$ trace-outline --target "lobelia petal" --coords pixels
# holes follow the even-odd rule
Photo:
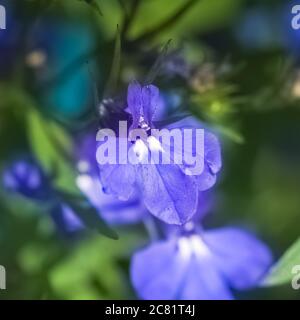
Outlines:
[[[216,136],[209,132],[205,131],[204,136],[204,149],[202,154],[199,154],[199,157],[203,157],[204,153],[204,161],[203,172],[199,175],[194,175],[197,182],[198,188],[201,191],[205,191],[211,188],[215,185],[217,178],[217,174],[221,169],[222,165],[220,144]],[[193,148],[191,152],[195,153],[197,151]],[[195,146],[195,142],[191,145]]]
[[[140,117],[142,113],[142,88],[140,84],[138,82],[134,81],[129,84],[128,88],[127,99],[127,103],[128,105],[127,110],[132,116],[132,123],[131,128],[137,128],[139,123]]]
[[[135,253],[132,258],[130,269],[131,279],[134,287],[139,296],[143,299],[176,299],[179,287],[182,282],[187,265],[186,261],[182,259],[177,249],[177,240],[170,240],[168,241],[162,241],[154,243],[146,248]]]
[[[21,179],[26,179],[30,170],[34,170],[34,167],[30,164],[23,161],[19,161],[21,162],[16,163],[14,168],[16,176],[20,177],[18,178]]]
[[[255,286],[260,280],[272,263],[272,256],[267,246],[250,234],[235,228],[224,228],[213,231],[205,232],[204,237],[205,241],[209,247],[214,257],[215,263],[227,279],[232,287],[238,289],[246,289]]]
[[[123,201],[117,201],[108,205],[104,206],[101,212],[101,216],[111,225],[126,225],[139,223],[148,213],[146,209],[142,205],[138,198],[134,198],[125,202]]]
[[[4,172],[3,177],[3,184],[6,189],[11,190],[17,189],[18,185],[18,184],[14,175],[10,172]]]
[[[215,185],[217,178],[216,174],[213,174],[210,169],[206,162],[205,164],[204,166],[204,170],[202,174],[198,176],[194,176],[197,184],[198,189],[202,192],[210,189]]]
[[[152,119],[153,122],[159,122],[165,120],[167,116],[168,112],[170,108],[167,100],[166,95],[160,93],[158,98],[157,101],[157,106],[155,111],[154,112]]]
[[[108,164],[100,166],[100,177],[104,193],[111,194],[117,197],[118,199],[126,201],[132,196],[135,190],[135,185],[136,176],[135,178],[136,173],[134,165],[128,164]]]
[[[36,169],[35,169],[30,172],[28,172],[27,181],[28,186],[32,189],[36,189],[40,187],[42,183],[42,178],[40,172]]]
[[[221,169],[222,165],[221,152],[221,148],[219,140],[216,135],[210,132],[200,121],[193,117],[189,116],[179,121],[173,123],[167,126],[168,129],[173,129],[177,128],[182,129],[204,129],[205,134],[204,135],[204,144],[205,150],[204,149],[205,159],[209,164],[213,172],[216,173]],[[195,144],[193,142],[193,147]],[[193,138],[194,140],[194,135]]]
[[[167,238],[176,237],[180,236],[182,234],[182,230],[192,230],[196,227],[197,229],[197,224],[202,221],[205,216],[210,212],[211,212],[213,207],[215,203],[214,199],[214,195],[209,191],[205,191],[207,192],[199,192],[198,195],[198,206],[196,212],[190,221],[184,227],[176,225],[166,224],[163,225],[162,230],[164,234]]]
[[[220,143],[218,139],[215,135],[211,133],[206,131],[204,136],[205,156],[205,160],[209,167],[212,173],[214,174],[218,173],[221,169],[222,165],[221,150]]]
[[[194,117],[192,116],[186,116],[184,118],[172,123],[167,126],[167,128],[171,129],[176,128],[204,128],[204,124]]]
[[[48,201],[52,196],[52,191],[47,178],[42,171],[38,165],[33,160],[24,159],[14,163],[3,172],[3,183],[6,188],[11,191],[21,194],[21,195],[30,199]]]
[[[184,285],[179,295],[179,299],[184,300],[232,300],[233,298],[225,279],[222,276],[210,258],[200,258],[193,256],[190,261],[188,270],[186,272],[184,281]]]
[[[203,192],[199,192],[198,195],[198,207],[194,216],[193,219],[194,222],[201,222],[204,217],[210,212],[211,212],[214,207],[215,202],[214,200],[214,196],[211,191],[207,191]]]
[[[179,166],[171,164],[165,165],[157,165],[151,164],[149,165],[140,165],[138,171],[138,184],[141,189],[146,208],[156,217],[169,224],[182,225],[192,218],[196,211],[198,202],[198,193],[197,188],[192,177],[185,175],[179,167]]]
[[[205,129],[204,134],[204,150],[201,149],[200,152],[196,150],[196,135],[193,131],[193,135],[189,138],[193,139],[191,141],[187,141],[188,150],[177,150],[171,147],[173,152],[179,153],[184,151],[194,155],[197,154],[198,158],[203,159],[203,172],[199,175],[194,176],[198,187],[200,191],[205,191],[213,187],[216,182],[217,177],[216,174],[220,171],[222,166],[221,149],[219,141],[217,137],[213,134],[209,132]],[[181,130],[188,129],[200,129],[204,127],[198,120],[193,117],[188,117],[172,124],[167,127],[169,130],[177,128]],[[183,170],[190,167],[184,163]]]
[[[136,193],[127,201],[123,201],[116,199],[116,197],[104,193],[99,179],[97,176],[93,176],[86,174],[83,175],[80,175],[77,179],[77,184],[80,190],[85,194],[87,198],[93,206],[99,210],[99,214],[110,224],[117,225],[138,223],[142,219],[146,213],[146,211]]]
[[[142,88],[142,98],[143,112],[144,120],[149,124],[151,124],[156,110],[160,102],[159,90],[156,86],[152,85],[147,85]]]
[[[130,145],[127,139],[121,138],[117,138],[117,146],[121,143],[121,140],[125,140],[127,144],[127,150],[125,147],[124,153],[120,153],[118,147],[117,150],[117,158],[119,163],[125,163],[123,164],[103,164],[99,165],[100,180],[103,188],[104,193],[113,195],[121,200],[125,201],[129,199],[133,195],[136,190],[135,181],[136,183],[136,170],[135,165],[133,165],[127,161],[127,155]]]
[[[209,255],[199,257],[192,252],[189,244],[189,240],[183,239],[185,246],[180,246],[180,240],[175,238],[164,241],[160,241],[152,244],[146,248],[135,253],[132,258],[130,270],[131,278],[134,287],[139,296],[144,299],[195,300],[217,300],[232,299],[232,296],[224,278],[214,265],[213,261]]]

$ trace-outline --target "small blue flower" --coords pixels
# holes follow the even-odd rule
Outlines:
[[[94,139],[91,139],[92,135],[86,135],[82,140],[80,144],[81,153],[78,153],[78,166],[79,174],[76,180],[76,185],[86,197],[91,205],[99,211],[99,215],[110,225],[115,225],[136,224],[147,218],[149,212],[144,205],[140,195],[136,192],[126,201],[120,200],[113,195],[105,193],[99,177],[99,175],[95,169],[95,159],[93,156],[96,148]],[[209,191],[199,193],[197,214],[196,212],[194,219],[200,221],[210,210],[213,204],[212,195]],[[170,226],[174,231],[174,226]],[[166,225],[164,229],[168,229]]]
[[[95,139],[92,134],[87,134],[82,137],[78,146],[77,157],[79,175],[76,180],[76,185],[86,197],[92,206],[96,208],[99,212],[99,216],[105,220],[109,225],[119,225],[134,224],[142,222],[142,220],[147,219],[149,212],[146,208],[138,192],[136,192],[126,201],[120,200],[113,195],[104,192],[96,167],[95,157],[96,147]],[[197,212],[194,218],[197,220],[201,220],[210,210],[212,206],[212,196],[210,192],[199,192],[198,207]],[[173,225],[169,227],[172,228],[172,232],[175,229]],[[67,222],[69,219],[62,219]],[[166,231],[168,229],[166,225],[165,227]]]
[[[33,200],[46,201],[50,199],[53,194],[47,178],[42,171],[38,165],[32,161],[26,160],[20,160],[15,162],[9,167],[4,170],[3,175],[3,184],[6,189],[10,191],[16,192],[20,194],[25,197],[29,198]]]
[[[65,234],[69,234],[83,229],[84,225],[68,205],[60,201],[56,191],[52,189],[50,180],[35,161],[26,159],[27,160],[19,160],[15,162],[3,172],[3,184],[6,190],[17,193],[33,201],[39,201],[43,203],[47,202],[50,205],[46,207],[58,230],[60,230]]]
[[[230,288],[241,290],[249,289],[257,285],[270,266],[272,260],[270,250],[252,235],[235,228],[223,228],[212,231],[204,232],[197,232],[176,237],[171,237],[167,240],[156,242],[144,249],[134,254],[131,265],[131,277],[134,288],[142,299],[165,299],[218,300],[233,299]]]
[[[101,182],[106,193],[117,196],[121,200],[128,200],[137,192],[141,194],[145,207],[156,217],[167,223],[181,225],[185,223],[193,217],[197,210],[198,206],[199,193],[210,188],[215,184],[217,174],[221,168],[221,158],[220,145],[218,139],[211,133],[205,131],[203,156],[204,158],[204,171],[198,176],[187,175],[185,171],[188,167],[186,164],[178,165],[176,163],[164,164],[151,164],[147,165],[140,163],[134,165],[130,163],[113,165],[111,164],[99,165]],[[134,144],[136,148],[142,151],[146,148],[151,149],[151,142],[157,142],[153,136],[149,135],[149,130],[154,128],[153,118],[160,100],[158,88],[153,85],[142,86],[136,82],[129,85],[127,99],[127,109],[132,118],[131,129],[143,129],[148,135],[147,141],[137,140],[135,143],[127,142],[128,149]],[[186,120],[175,123],[165,129],[172,129],[177,128],[181,131],[186,128],[200,128],[198,122],[195,127],[196,120],[191,124]],[[195,154],[195,134],[189,139],[193,140],[191,153]],[[173,151],[176,153],[183,153],[183,149]],[[159,152],[153,146],[151,152]],[[174,145],[170,145],[171,149],[175,149]],[[124,137],[120,137],[116,140],[124,139]],[[164,145],[160,146],[164,149]]]

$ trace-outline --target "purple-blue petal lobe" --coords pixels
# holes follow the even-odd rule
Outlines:
[[[112,164],[101,165],[100,170],[100,177],[104,193],[115,195],[118,199],[126,201],[133,195],[135,191],[136,172],[135,165],[129,164],[116,164],[110,165]]]
[[[272,264],[272,256],[270,251],[267,246],[250,233],[234,228],[223,228],[216,230],[206,232],[204,237],[206,242],[214,256],[215,263],[226,278],[231,286],[236,289],[246,289],[257,285]]]
[[[142,192],[142,194],[146,208],[155,216],[165,222],[171,224],[181,225],[189,221],[196,212],[198,201],[198,196],[197,187],[192,177],[184,174],[179,166],[170,164],[166,165],[139,165],[138,184]]]
[[[136,193],[127,201],[123,201],[119,200],[113,195],[106,194],[102,191],[102,187],[99,178],[96,176],[92,176],[88,174],[81,174],[77,179],[77,185],[81,191],[82,191],[93,206],[98,209],[99,213],[104,220],[108,223],[112,225],[134,224],[140,222],[147,213],[145,208],[141,200]]]
[[[132,123],[132,128],[137,128],[142,112],[142,88],[140,84],[138,82],[134,81],[135,82],[130,83],[128,87],[127,100],[127,111],[131,114],[133,122]]]
[[[181,258],[177,251],[177,245],[176,241],[162,241],[160,242],[156,242],[145,249],[138,252],[133,255],[131,266],[131,280],[138,294],[141,298],[146,300],[151,299],[177,299],[178,288],[183,278],[186,268],[186,263]]]
[[[147,85],[142,88],[142,96],[143,112],[144,120],[149,124],[151,124],[156,110],[160,103],[159,96],[159,90],[156,86],[152,85]]]

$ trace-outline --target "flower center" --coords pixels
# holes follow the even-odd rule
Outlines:
[[[140,116],[139,121],[139,127],[144,130],[146,130],[146,131],[150,129],[150,127],[146,121],[143,116]]]
[[[193,235],[189,237],[181,237],[178,242],[178,244],[179,252],[182,258],[186,260],[190,259],[193,255],[197,257],[207,257],[211,255],[211,253],[208,247],[199,235]]]
[[[164,152],[164,151],[161,144],[159,140],[153,136],[149,136],[147,140],[149,147],[149,148],[151,151]]]
[[[148,149],[146,145],[143,141],[142,139],[139,139],[134,143],[133,150],[139,162],[143,162],[143,159],[144,161],[147,156],[148,158]]]
[[[137,139],[133,144],[132,150],[135,156],[135,160],[134,162],[136,163],[136,159],[138,163],[146,164],[153,163],[158,164],[159,159],[156,155],[160,152],[163,153],[164,151],[161,144],[158,139],[153,136],[149,135],[147,139],[143,138],[144,139],[141,138]],[[155,154],[156,156],[153,155]]]

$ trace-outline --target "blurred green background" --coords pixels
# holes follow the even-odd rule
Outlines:
[[[87,121],[98,117],[94,100],[93,86],[97,86],[101,98],[104,94],[113,61],[114,46],[118,24],[121,41],[121,67],[117,90],[125,90],[129,78],[146,76],[164,44],[172,38],[171,51],[179,49],[187,63],[196,67],[198,71],[193,78],[172,77],[172,81],[161,76],[156,83],[166,92],[172,92],[181,95],[180,109],[189,110],[216,130],[222,139],[224,164],[220,180],[215,190],[217,202],[212,215],[204,222],[209,227],[233,224],[249,227],[268,243],[277,259],[300,236],[300,226],[300,31],[292,30],[290,22],[292,1],[200,0],[196,1],[180,0],[101,0],[97,1],[63,0],[10,0],[0,2],[7,10],[7,29],[0,32],[0,171],[21,154],[33,153],[47,172],[55,165],[57,175],[54,183],[64,190],[77,192],[75,185],[76,165],[68,162],[60,151],[47,137],[47,132],[55,134],[64,150],[71,150],[80,135],[88,126]],[[0,299],[136,299],[129,280],[128,267],[131,252],[147,243],[147,237],[143,226],[117,228],[120,240],[112,240],[94,232],[86,232],[80,239],[67,238],[59,234],[45,207],[4,190],[1,185],[0,194],[0,263],[7,269],[7,290],[0,292]],[[299,293],[288,284],[270,288],[263,288],[236,295],[245,299],[299,299]]]

